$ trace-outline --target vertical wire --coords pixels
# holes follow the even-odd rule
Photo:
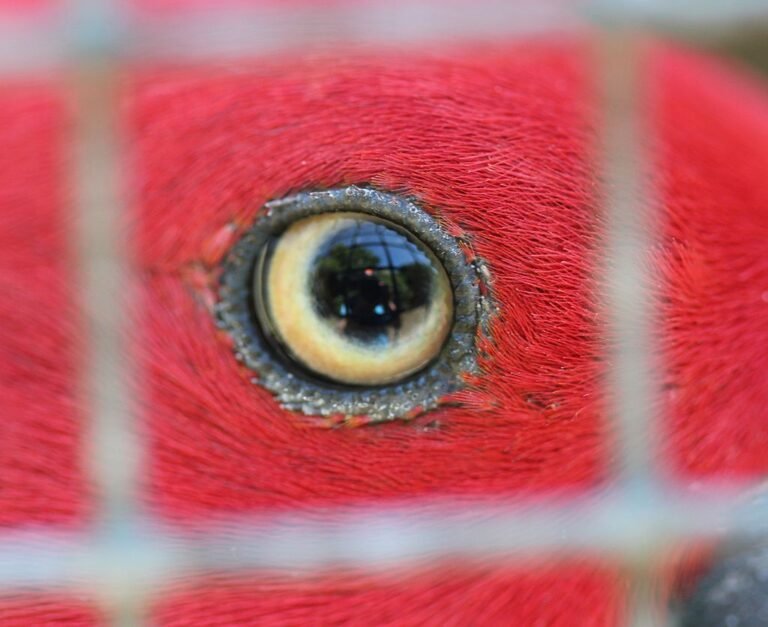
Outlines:
[[[116,49],[114,5],[102,0],[81,0],[72,6],[74,82],[77,108],[75,178],[75,190],[78,215],[76,233],[87,337],[84,382],[84,401],[89,421],[87,460],[96,495],[97,517],[93,540],[102,556],[112,560],[109,575],[100,582],[98,594],[113,625],[125,627],[143,624],[145,597],[141,574],[135,573],[125,559],[131,552],[139,517],[137,480],[142,459],[133,413],[135,406],[131,352],[128,347],[126,314],[133,294],[128,265],[127,244],[121,228],[125,222],[120,186],[120,147],[117,132],[117,66],[112,55]]]
[[[655,402],[653,313],[651,288],[650,257],[654,238],[652,193],[645,184],[649,175],[643,152],[644,95],[641,84],[642,47],[631,33],[621,29],[601,34],[599,57],[602,74],[602,162],[604,215],[607,227],[605,279],[605,300],[608,311],[609,352],[612,371],[608,373],[609,397],[616,430],[618,475],[624,488],[654,490],[658,483],[658,442],[653,413]]]
[[[659,445],[654,413],[655,404],[653,309],[651,290],[650,259],[654,236],[653,196],[647,185],[648,173],[644,157],[643,126],[645,110],[642,83],[643,50],[634,34],[621,27],[606,28],[601,34],[598,49],[602,100],[601,135],[604,217],[606,221],[604,297],[608,315],[607,338],[611,369],[606,381],[616,446],[614,471],[624,497],[639,504],[638,510],[647,513],[647,525],[653,525],[659,487]],[[647,627],[658,624],[660,608],[656,607],[654,579],[655,561],[664,539],[650,534],[643,546],[628,552],[631,583],[629,603],[629,623],[634,627]]]

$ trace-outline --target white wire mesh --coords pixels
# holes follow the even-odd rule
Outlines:
[[[624,560],[635,581],[631,620],[634,625],[657,624],[651,581],[659,558],[669,546],[700,537],[754,532],[768,520],[767,503],[746,504],[740,494],[677,493],[659,471],[655,427],[648,412],[654,392],[650,306],[643,290],[625,291],[624,285],[648,285],[641,259],[654,235],[648,208],[654,205],[641,184],[643,164],[636,111],[642,97],[635,79],[639,53],[631,29],[646,26],[709,34],[768,14],[765,0],[740,0],[723,3],[640,1],[580,3],[550,2],[378,2],[311,9],[223,7],[155,16],[129,11],[124,4],[83,0],[60,11],[31,18],[0,19],[0,71],[10,73],[53,67],[66,68],[74,78],[78,100],[78,155],[76,166],[79,261],[88,326],[88,364],[84,392],[91,420],[89,455],[91,474],[101,499],[101,525],[89,536],[45,530],[0,533],[0,591],[62,587],[96,592],[117,625],[142,624],[153,591],[174,578],[210,571],[246,571],[258,568],[317,568],[340,563],[371,569],[453,555],[511,560],[529,554],[579,552],[608,555]],[[609,383],[615,392],[616,444],[620,480],[615,490],[574,500],[523,501],[491,507],[487,502],[405,502],[380,508],[345,508],[328,517],[299,515],[219,521],[204,532],[183,534],[149,518],[138,503],[138,477],[143,451],[135,430],[134,370],[125,347],[126,307],[115,307],[117,286],[128,284],[129,274],[120,226],[122,203],[114,80],[122,61],[222,59],[339,40],[377,44],[505,37],[571,28],[587,23],[597,24],[603,34],[598,60],[602,69],[605,123],[602,130],[604,201],[609,214],[607,302],[618,343],[616,375]]]

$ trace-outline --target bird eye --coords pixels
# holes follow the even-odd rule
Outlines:
[[[388,420],[435,408],[448,393],[460,388],[466,373],[477,371],[475,340],[489,308],[481,306],[480,286],[483,280],[476,264],[470,264],[457,240],[445,232],[431,215],[406,198],[370,189],[350,187],[298,194],[268,203],[263,214],[232,248],[223,267],[217,310],[220,326],[230,334],[238,358],[257,375],[253,381],[271,391],[286,408],[312,415],[364,416],[372,421]]]
[[[445,341],[453,319],[453,295],[447,274],[433,253],[410,233],[390,222],[362,214],[345,212],[320,214],[299,220],[268,243],[254,278],[254,304],[262,328],[300,365],[321,376],[342,384],[381,385],[400,380],[420,370],[436,357]]]

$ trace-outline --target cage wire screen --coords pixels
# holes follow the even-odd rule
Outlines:
[[[541,558],[556,560],[588,556],[619,564],[626,606],[616,620],[633,627],[679,623],[660,583],[686,548],[700,543],[733,542],[765,532],[768,503],[753,480],[748,488],[700,482],[693,486],[674,481],[660,451],[663,429],[656,414],[659,380],[655,355],[653,276],[644,259],[658,237],[653,190],[648,184],[650,149],[645,142],[643,60],[649,36],[676,39],[752,61],[758,71],[768,65],[768,4],[762,0],[669,3],[653,0],[590,2],[361,2],[167,3],[90,1],[66,2],[0,2],[0,63],[9,85],[29,77],[65,85],[74,119],[67,188],[73,216],[67,223],[74,266],[72,281],[80,305],[85,348],[78,395],[86,414],[81,459],[94,501],[86,525],[6,524],[0,532],[0,594],[5,599],[36,599],[38,595],[89,600],[100,620],[120,626],[151,623],[150,607],[175,582],[211,573],[236,576],[256,572],[321,572],[332,567],[366,572],[429,563],[446,557],[514,564]],[[157,518],[141,499],[142,471],[149,455],[138,421],[142,372],[130,345],[131,301],[140,292],[132,273],[125,215],[134,199],[125,175],[129,161],[120,113],[121,81],[136,68],[186,67],[212,63],[236,74],[239,63],[288,51],[346,45],[395,48],[558,37],[573,31],[590,33],[599,80],[599,198],[606,219],[604,278],[601,298],[610,313],[612,370],[603,384],[609,387],[613,480],[598,491],[492,500],[468,496],[394,502],[243,516],[219,516],[191,529]],[[0,624],[25,624],[18,608],[5,615],[0,603]]]

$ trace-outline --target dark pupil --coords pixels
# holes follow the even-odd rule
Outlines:
[[[395,227],[381,222],[366,220],[355,220],[353,224],[336,233],[319,248],[309,280],[317,314],[331,320],[340,332],[364,343],[383,343],[394,339],[411,324],[418,324],[425,315],[432,293],[435,267],[424,249]]]

